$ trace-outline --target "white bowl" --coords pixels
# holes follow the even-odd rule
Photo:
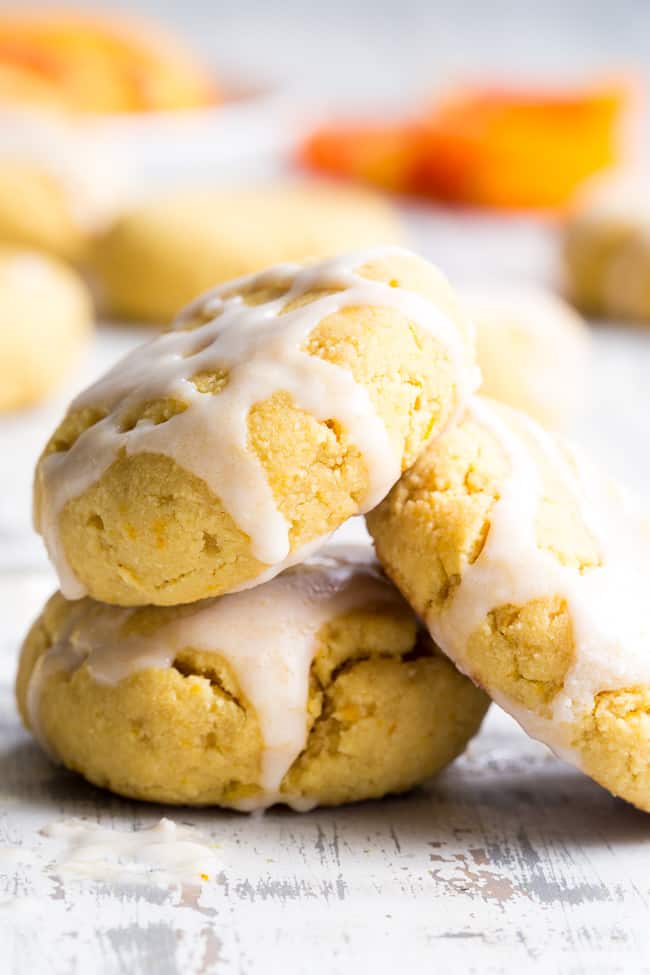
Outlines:
[[[269,163],[286,158],[296,144],[305,121],[306,111],[285,92],[269,89],[250,89],[231,92],[222,104],[197,110],[86,117],[79,127],[95,152],[105,153],[128,173],[129,178],[139,189],[154,190],[173,180],[191,179],[197,181],[226,174],[244,177],[261,168],[268,173]]]

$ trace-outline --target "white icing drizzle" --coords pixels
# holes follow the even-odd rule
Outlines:
[[[360,511],[368,511],[382,499],[401,474],[401,450],[392,441],[366,390],[346,369],[304,351],[310,333],[329,315],[354,306],[381,306],[396,310],[442,341],[456,365],[457,399],[462,403],[477,378],[466,359],[462,338],[454,322],[436,305],[416,293],[361,277],[356,270],[371,260],[409,254],[400,248],[384,247],[304,266],[287,264],[222,285],[200,298],[181,317],[176,328],[134,351],[73,402],[71,411],[93,408],[106,412],[105,418],[83,433],[69,451],[49,455],[40,465],[42,507],[39,525],[66,598],[80,598],[86,592],[67,564],[57,532],[57,517],[66,503],[92,486],[122,451],[129,455],[145,452],[163,454],[206,482],[251,542],[252,554],[275,574],[290,563],[289,524],[277,507],[263,467],[248,445],[248,415],[252,406],[280,391],[289,394],[296,405],[320,420],[335,418],[364,457],[368,472],[368,490]],[[188,408],[157,426],[143,419],[131,430],[123,430],[125,418],[142,404],[166,397],[182,401]],[[199,392],[190,380],[195,374],[216,369],[228,369],[228,384],[217,395]],[[254,307],[232,291],[254,288],[288,287],[282,296]],[[321,292],[338,289],[283,315],[286,304],[310,292]],[[184,321],[200,310],[214,316],[194,330],[183,330]]]
[[[48,825],[41,830],[41,835],[65,845],[48,866],[49,873],[70,873],[106,882],[182,882],[198,884],[214,880],[220,868],[220,861],[215,849],[215,845],[193,828],[177,824],[170,819],[162,818],[156,825],[129,831],[108,828],[79,819],[68,819]]]
[[[231,666],[243,694],[256,711],[263,742],[260,783],[263,793],[241,808],[261,808],[280,800],[288,803],[291,798],[279,793],[281,781],[306,744],[309,672],[317,646],[317,633],[328,622],[358,607],[388,603],[404,607],[403,601],[372,560],[370,548],[332,545],[299,568],[293,569],[254,589],[196,603],[192,612],[162,625],[150,636],[124,636],[119,632],[136,610],[94,604],[91,617],[85,604],[73,608],[67,627],[57,643],[39,658],[30,680],[27,703],[32,730],[47,751],[49,747],[39,719],[41,691],[46,680],[56,671],[72,672],[84,663],[95,681],[112,686],[139,670],[170,667],[178,653],[185,648],[217,653]]]
[[[473,417],[493,435],[507,454],[511,473],[499,487],[499,497],[491,510],[489,532],[483,549],[476,561],[466,567],[452,603],[442,614],[430,613],[426,621],[434,638],[464,672],[471,677],[471,665],[465,656],[469,638],[491,611],[505,604],[520,605],[543,597],[558,597],[566,602],[573,629],[575,656],[561,691],[553,698],[551,718],[543,718],[489,688],[491,695],[533,736],[543,741],[564,759],[580,766],[580,757],[571,746],[571,726],[592,709],[595,696],[602,691],[650,684],[650,620],[645,610],[650,569],[650,527],[636,502],[621,488],[572,454],[564,443],[521,414],[519,418],[527,433],[574,500],[598,548],[600,563],[583,571],[563,564],[550,552],[537,545],[536,525],[544,488],[541,473],[527,443],[487,403],[475,398],[470,408]]]

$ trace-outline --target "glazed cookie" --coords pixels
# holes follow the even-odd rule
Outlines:
[[[342,250],[399,242],[402,237],[394,210],[382,198],[361,190],[316,184],[299,184],[225,190],[197,190],[181,192],[145,203],[119,219],[95,244],[93,263],[100,290],[111,313],[124,319],[166,324],[187,303],[204,290],[235,277],[255,272],[278,262],[330,256]]]
[[[589,365],[589,331],[580,316],[560,298],[542,289],[526,286],[517,288],[488,288],[466,291],[463,297],[465,310],[476,326],[477,336],[477,356],[483,378],[482,393],[528,413],[543,424],[552,428],[564,428],[575,418],[585,400]]]
[[[36,471],[35,517],[68,599],[86,595],[120,605],[166,605],[192,601],[258,584],[301,560],[347,518],[376,506],[429,439],[445,426],[477,379],[472,361],[471,336],[444,277],[431,265],[405,250],[384,248],[306,266],[288,264],[227,284],[202,297],[181,316],[174,329],[139,348],[76,400],[46,448]]]
[[[647,201],[647,178],[637,179],[624,177],[597,181],[583,196],[575,211],[567,221],[563,249],[567,291],[572,301],[587,314],[650,322],[650,212]]]
[[[34,625],[23,648],[17,682],[17,696],[23,720],[50,753],[94,783],[133,798],[198,805],[219,804],[248,810],[282,802],[301,809],[371,798],[408,789],[428,778],[457,756],[480,725],[488,700],[439,653],[404,601],[364,551],[332,547],[312,561],[248,592],[173,608],[118,609],[86,599],[73,604],[56,594]]]
[[[478,397],[460,423],[428,448],[367,521],[382,563],[456,665],[517,719],[527,731],[617,795],[650,812],[650,626],[645,608],[650,567],[650,527],[628,494],[526,416]]]
[[[37,253],[0,246],[0,410],[8,410],[28,405],[42,398],[58,385],[78,359],[89,337],[92,319],[92,308],[90,296],[82,280],[71,270],[53,259]]]

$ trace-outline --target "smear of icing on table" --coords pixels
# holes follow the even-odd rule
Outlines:
[[[505,694],[489,692],[531,735],[547,743],[557,754],[579,766],[580,760],[571,743],[572,725],[593,708],[595,696],[602,691],[650,683],[650,615],[645,611],[650,577],[650,526],[635,499],[573,452],[565,443],[520,414],[524,437],[486,402],[477,397],[469,408],[475,420],[492,434],[505,452],[511,469],[498,488],[499,496],[491,510],[489,531],[482,551],[474,563],[466,567],[451,604],[445,610],[429,614],[426,621],[435,640],[464,672],[471,676],[471,665],[466,654],[470,637],[492,610],[505,605],[521,606],[534,599],[558,597],[566,603],[572,625],[575,648],[574,658],[561,690],[553,700],[551,716],[544,718],[511,701]],[[585,569],[563,565],[553,553],[537,546],[537,520],[544,489],[542,475],[530,447],[531,441],[576,505],[598,549],[601,563]]]
[[[162,818],[155,826],[132,830],[109,829],[81,819],[69,819],[48,825],[41,830],[42,835],[63,844],[63,848],[48,865],[48,872],[70,873],[99,880],[118,882],[159,881],[178,881],[198,884],[214,880],[222,864],[213,843],[193,828],[177,824],[170,819]]]
[[[382,247],[309,265],[284,264],[215,288],[188,308],[173,330],[135,350],[73,402],[71,412],[94,407],[107,415],[83,433],[68,451],[52,453],[39,464],[41,509],[39,526],[67,598],[80,598],[86,591],[67,563],[58,534],[58,517],[65,504],[95,484],[121,451],[128,455],[150,452],[167,456],[208,484],[240,529],[250,537],[252,554],[274,574],[290,564],[290,524],[277,506],[265,469],[249,444],[248,415],[253,406],[279,392],[288,394],[296,406],[322,421],[336,419],[363,457],[368,473],[368,488],[359,510],[371,510],[385,495],[400,475],[402,449],[393,441],[371,401],[367,388],[356,381],[350,370],[305,351],[306,340],[324,319],[346,308],[369,306],[393,309],[439,340],[455,366],[456,407],[479,381],[475,370],[470,366],[458,325],[435,303],[414,292],[360,276],[359,269],[374,260],[410,254],[398,247]],[[163,397],[181,401],[187,408],[158,425],[143,419],[134,426],[127,420],[140,406]],[[200,392],[191,380],[197,374],[225,369],[229,380],[218,394]],[[242,293],[253,289],[280,289],[281,296],[257,305],[247,304]],[[285,313],[286,306],[310,292],[316,299]],[[195,329],[184,328],[187,320],[199,314],[209,319]]]
[[[261,794],[240,805],[245,809],[262,808],[276,801],[294,801],[279,791],[284,776],[305,746],[307,735],[307,711],[310,666],[318,646],[317,634],[326,623],[355,609],[388,604],[402,610],[405,605],[399,593],[380,572],[366,548],[332,546],[302,566],[288,571],[257,588],[196,603],[190,612],[162,625],[152,635],[123,635],[122,628],[137,610],[102,605],[81,603],[72,608],[68,625],[59,640],[37,661],[28,690],[28,707],[32,729],[47,750],[49,745],[40,723],[40,694],[47,679],[58,670],[70,672],[85,664],[95,681],[113,686],[137,671],[149,668],[168,668],[183,648],[217,653],[230,665],[242,692],[256,712],[263,741],[260,778]],[[310,800],[295,798],[295,807],[306,808]]]

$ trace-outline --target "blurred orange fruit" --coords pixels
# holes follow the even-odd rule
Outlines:
[[[383,188],[458,204],[512,208],[556,208],[568,203],[576,189],[588,176],[615,163],[620,155],[620,130],[623,114],[629,103],[631,84],[616,82],[562,91],[504,89],[478,86],[460,89],[415,121],[382,125],[330,125],[309,136],[300,153],[300,160],[313,169],[378,185]]]
[[[0,15],[0,102],[6,104],[29,103],[85,112],[135,112],[191,108],[218,102],[218,93],[210,73],[177,41],[157,26],[128,17],[93,15],[47,9],[41,12],[3,11]]]
[[[595,172],[612,165],[619,156],[619,121],[627,99],[627,90],[618,84],[579,91],[542,92],[474,88],[460,92],[433,109],[423,142],[414,185],[415,190],[446,201],[500,207],[556,207],[565,204],[584,180]]]
[[[306,140],[300,151],[301,161],[311,168],[337,176],[348,177],[396,192],[410,192],[417,171],[419,126],[385,125],[334,125],[320,129]]]

